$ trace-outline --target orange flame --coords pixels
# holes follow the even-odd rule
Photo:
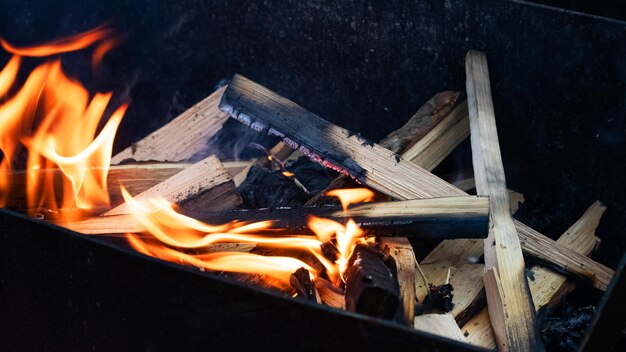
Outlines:
[[[289,257],[269,257],[248,253],[219,252],[201,255],[192,255],[180,252],[165,246],[161,245],[150,244],[142,240],[137,236],[131,234],[127,234],[127,239],[134,249],[143,254],[159,258],[163,260],[174,262],[178,262],[204,269],[215,271],[224,271],[266,275],[274,280],[269,280],[265,277],[266,282],[280,289],[285,289],[290,287],[289,279],[292,273],[300,268],[304,268],[313,274],[314,269],[307,264],[297,259]]]
[[[76,35],[60,39],[44,44],[34,46],[22,47],[17,47],[10,44],[0,37],[0,43],[4,50],[15,55],[33,57],[42,57],[80,50],[90,46],[97,42],[110,37],[113,31],[106,25],[101,25],[89,31]]]
[[[70,79],[63,73],[60,60],[42,64],[33,70],[24,83],[16,92],[0,105],[0,149],[3,154],[0,171],[0,206],[4,206],[10,191],[9,174],[16,153],[22,144],[28,150],[27,171],[27,184],[28,206],[32,210],[43,205],[53,210],[57,208],[53,174],[43,176],[36,170],[59,167],[64,176],[62,197],[60,205],[64,208],[90,209],[110,205],[106,181],[115,134],[127,107],[123,105],[117,108],[99,134],[96,136],[99,124],[111,99],[112,93],[97,93],[90,100],[90,94],[80,83]],[[15,47],[0,39],[4,49],[19,56],[14,56],[0,73],[0,95],[9,94],[14,84],[20,64],[20,56],[42,57],[82,49],[100,41],[107,42],[112,31],[105,26],[101,26],[85,33],[59,40],[51,43],[29,47]],[[113,46],[109,45],[97,53],[99,59]]]
[[[338,197],[342,205],[344,211],[348,209],[349,204],[372,201],[374,197],[374,192],[369,189],[365,188],[353,188],[349,189],[336,189],[328,191],[324,194],[327,196],[334,196]]]
[[[221,225],[212,225],[204,223],[176,212],[172,205],[163,198],[153,198],[140,201],[136,200],[122,187],[121,191],[130,212],[147,231],[163,244],[168,246],[186,249],[195,249],[208,248],[215,243],[250,243],[279,248],[299,249],[310,252],[326,267],[329,276],[336,277],[337,271],[334,264],[324,257],[321,251],[321,242],[309,236],[284,236],[276,237],[254,234],[254,232],[268,229],[273,225],[271,221],[251,223],[233,222]],[[203,267],[212,270],[218,270],[242,272],[255,272],[255,266],[261,265],[261,258],[247,259],[230,268],[211,269],[206,265],[215,265],[217,252],[215,255],[195,257],[192,265]],[[300,267],[311,268],[307,265],[302,265],[290,271],[280,270],[282,280],[288,283],[290,274]],[[198,265],[197,260],[210,260],[210,264]],[[272,263],[278,264],[275,257],[266,257],[272,259]],[[156,250],[162,255],[164,247]],[[135,245],[142,240],[135,238]],[[312,268],[310,271],[312,275],[316,274]],[[271,276],[275,274],[263,273]],[[147,252],[155,254],[152,250]],[[225,263],[222,258],[220,263]]]

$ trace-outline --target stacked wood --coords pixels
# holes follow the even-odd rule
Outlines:
[[[450,124],[454,124],[460,114],[457,108],[453,110],[461,94],[457,92],[443,92],[436,95],[432,98],[417,111],[405,125],[389,134],[387,137],[380,141],[381,146],[393,152],[400,154],[408,150],[413,150],[417,144],[421,145],[423,140],[435,141],[444,133],[434,132],[442,130],[439,126],[446,126]],[[356,184],[351,178],[346,175],[340,175],[328,185],[327,190],[350,187]],[[324,192],[320,192],[319,194],[311,198],[305,205],[309,206],[321,205],[327,202]],[[462,140],[451,142],[458,144]],[[467,105],[464,102],[459,105]]]
[[[535,321],[535,313],[524,270],[525,266],[520,243],[511,212],[499,144],[492,101],[488,69],[485,55],[478,52],[470,51],[466,58],[467,87],[474,172],[478,194],[489,196],[491,213],[489,236],[484,242],[485,273],[484,282],[489,311],[499,349],[516,351],[541,349],[541,341]]]
[[[325,165],[352,176],[362,183],[398,199],[406,199],[462,196],[467,194],[425,170],[404,160],[396,154],[344,129],[330,123],[307,111],[298,105],[255,83],[237,74],[224,94],[220,107],[231,116],[259,131],[265,131],[270,134],[281,137],[285,143],[295,148],[299,148],[304,154]],[[613,274],[613,270],[559,245],[554,241],[523,224],[515,220],[520,241],[525,252],[553,264],[559,268],[591,281],[594,286],[605,290]]]
[[[598,239],[595,235],[595,230],[606,207],[596,200],[586,211],[577,222],[570,227],[557,241],[561,245],[589,257],[597,245]],[[573,289],[574,282],[567,279],[564,275],[556,273],[549,269],[541,266],[534,266],[531,270],[534,280],[529,281],[530,288],[534,304],[537,311],[555,304],[559,301]],[[462,326],[462,330],[466,336],[466,342],[489,349],[496,349],[496,342],[488,312],[486,308]]]
[[[218,110],[218,104],[226,88],[222,87],[159,129],[112,157],[111,164],[119,164],[126,160],[141,161],[167,161],[171,162],[187,160],[204,149],[208,140],[219,131],[229,116]]]
[[[287,234],[311,234],[306,226],[310,215],[341,221],[351,218],[362,227],[382,234],[428,238],[484,238],[487,233],[488,216],[489,212],[488,199],[484,197],[466,196],[444,198],[422,199],[394,202],[366,203],[355,205],[345,211],[339,206],[243,210],[238,210],[211,212],[206,211],[223,206],[219,204],[212,204],[184,211],[187,215],[207,223],[215,224],[236,221],[256,222],[269,220],[274,222],[275,227],[283,228]],[[125,204],[102,215],[67,224],[68,228],[84,233],[98,234],[107,233],[125,233],[132,229],[136,229],[131,217],[118,216],[126,212]],[[235,198],[233,203],[226,198],[219,200],[225,205],[225,209],[229,209],[239,203]],[[144,198],[155,192],[162,192],[165,185],[143,195],[138,195],[138,199]],[[219,183],[226,176],[217,172],[211,176]],[[224,181],[225,187],[230,193],[235,194],[230,182]]]

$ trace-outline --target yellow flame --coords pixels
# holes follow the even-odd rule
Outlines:
[[[117,108],[98,135],[96,133],[111,99],[112,93],[97,93],[90,100],[90,94],[80,83],[67,77],[62,70],[60,60],[39,65],[30,74],[22,86],[0,105],[0,147],[3,157],[0,167],[0,206],[4,206],[11,190],[9,173],[17,152],[23,145],[28,151],[26,182],[28,205],[31,210],[44,206],[54,210],[59,205],[64,208],[90,209],[110,205],[106,181],[115,134],[127,107],[123,105]],[[0,73],[0,95],[10,94],[20,67],[20,56],[42,57],[82,49],[100,41],[104,43],[115,39],[109,37],[112,31],[104,25],[90,31],[50,43],[28,47],[15,47],[0,38],[1,47],[15,55]],[[59,167],[63,175],[61,195],[63,199],[56,199],[54,173],[42,173],[37,170]],[[113,46],[101,44],[105,46],[97,52],[99,59]],[[40,122],[34,127],[35,120]]]
[[[365,188],[353,188],[349,189],[336,189],[328,191],[324,194],[327,196],[333,196],[338,197],[342,205],[344,212],[348,207],[349,205],[355,203],[368,202],[373,200],[374,196],[374,192],[369,189]]]

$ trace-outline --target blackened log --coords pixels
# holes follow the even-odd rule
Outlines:
[[[398,311],[400,299],[400,295],[398,283],[393,272],[385,263],[385,255],[376,247],[365,245],[358,245],[349,261],[349,265],[346,274],[346,288],[345,297],[347,310],[361,313],[380,318],[390,319],[394,317]]]
[[[488,200],[483,197],[466,196],[455,197],[412,200],[395,202],[365,203],[351,206],[346,212],[339,206],[242,210],[234,210],[223,212],[187,212],[186,214],[199,220],[214,224],[237,220],[253,222],[268,220],[274,221],[274,226],[284,228],[286,232],[293,234],[312,234],[306,226],[309,216],[317,216],[342,222],[351,217],[359,226],[385,235],[409,237],[446,239],[469,238],[483,238],[487,236],[489,210],[487,206]]]

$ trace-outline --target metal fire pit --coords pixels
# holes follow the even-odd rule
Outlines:
[[[413,1],[394,5],[374,0],[359,4],[293,0],[239,1],[95,1],[8,1],[0,13],[0,34],[14,42],[32,43],[84,30],[111,18],[128,42],[105,58],[103,74],[96,76],[96,85],[116,92],[129,90],[132,103],[119,135],[118,149],[165,123],[169,118],[207,95],[215,83],[237,71],[287,97],[328,120],[376,140],[403,123],[420,105],[438,91],[465,88],[464,57],[469,48],[487,52],[504,163],[509,187],[525,194],[526,200],[516,217],[545,234],[557,237],[597,198],[609,207],[598,230],[604,244],[594,259],[615,268],[624,250],[626,192],[624,154],[626,147],[626,23],[511,1]],[[277,294],[135,254],[111,238],[85,237],[0,209],[0,348],[4,350],[112,350],[279,349],[302,350],[460,350],[468,347],[387,322],[302,302]],[[472,166],[467,143],[438,170]]]

